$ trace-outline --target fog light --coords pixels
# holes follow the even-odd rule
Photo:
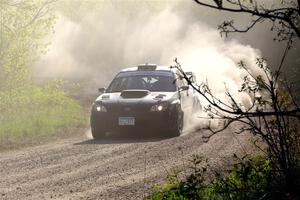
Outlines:
[[[158,111],[162,111],[163,110],[163,106],[161,105],[160,104],[157,108]]]
[[[100,112],[101,110],[101,106],[97,106],[96,109],[96,110]]]

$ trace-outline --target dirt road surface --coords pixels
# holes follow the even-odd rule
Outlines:
[[[0,199],[104,199],[141,199],[150,193],[152,185],[162,180],[165,175],[169,173],[171,169],[178,168],[178,169],[185,168],[188,164],[192,154],[200,154],[206,157],[210,165],[220,169],[227,165],[233,154],[243,151],[249,138],[245,135],[235,136],[228,130],[212,137],[208,142],[204,142],[202,136],[209,133],[206,129],[197,132],[186,134],[176,138],[154,139],[112,139],[96,142],[88,138],[83,134],[70,139],[64,139],[59,141],[44,145],[27,148],[11,152],[0,153]]]

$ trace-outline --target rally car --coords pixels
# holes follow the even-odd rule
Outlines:
[[[99,88],[100,95],[95,101],[92,106],[90,122],[92,135],[96,139],[100,139],[112,133],[137,133],[141,135],[148,133],[161,135],[178,136],[182,133],[183,127],[183,122],[184,114],[187,109],[199,108],[199,100],[192,90],[176,69],[171,67],[163,67],[151,64],[144,64],[137,67],[129,68],[120,71],[112,81],[106,90],[105,88]]]

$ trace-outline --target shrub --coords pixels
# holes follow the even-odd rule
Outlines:
[[[201,192],[205,187],[204,180],[203,176],[206,171],[206,166],[199,166],[203,158],[197,155],[193,156],[191,161],[192,165],[188,168],[193,172],[187,176],[182,179],[180,178],[181,172],[174,172],[166,176],[166,179],[161,185],[157,184],[153,187],[154,191],[152,195],[150,195],[149,199],[153,200],[164,199],[162,200],[169,199],[179,200],[188,199],[201,199],[202,195]]]
[[[234,165],[233,169],[226,175],[221,175],[217,172],[215,178],[207,184],[203,178],[206,171],[206,167],[197,166],[197,162],[194,161],[193,171],[183,179],[179,178],[178,174],[169,175],[162,185],[155,185],[153,193],[150,195],[149,199],[153,200],[164,199],[198,199],[219,200],[223,199],[227,200],[268,199],[299,199],[299,193],[290,193],[284,180],[285,180],[280,171],[273,171],[274,167],[272,165],[277,164],[261,156],[257,156],[252,159],[243,159]],[[296,173],[295,171],[295,187],[299,187],[299,167]]]

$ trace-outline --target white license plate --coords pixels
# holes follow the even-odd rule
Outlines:
[[[133,117],[119,117],[119,118],[118,122],[120,126],[134,126],[135,124],[135,118]]]

